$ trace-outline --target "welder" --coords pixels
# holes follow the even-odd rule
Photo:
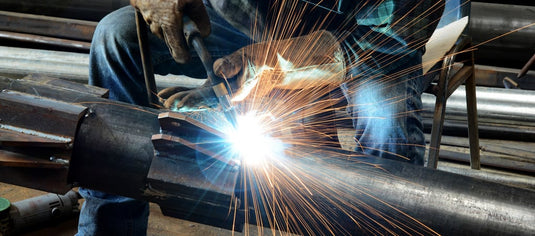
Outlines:
[[[286,77],[270,80],[271,86],[286,89],[301,89],[322,79],[339,86],[347,101],[347,109],[353,120],[358,151],[375,156],[394,159],[422,165],[425,145],[422,131],[423,127],[419,111],[422,107],[420,96],[427,85],[422,76],[421,63],[425,44],[435,28],[442,13],[444,1],[410,0],[344,1],[340,0],[264,0],[209,0],[131,0],[131,5],[113,12],[101,20],[94,34],[90,55],[90,84],[109,89],[109,99],[145,106],[150,105],[146,95],[139,47],[136,32],[135,13],[136,9],[141,12],[152,34],[148,35],[154,72],[158,74],[178,74],[196,78],[206,78],[206,74],[198,57],[186,44],[182,27],[186,17],[196,24],[212,57],[216,58],[213,69],[216,75],[227,79],[234,87],[233,95],[245,100],[255,86],[264,86],[255,74],[262,66],[275,67],[283,61],[297,68],[304,68],[310,72],[322,69],[322,76]],[[146,235],[148,217],[148,203],[87,189],[80,188],[80,193],[85,199],[78,227],[78,235]],[[209,85],[188,91],[168,90],[162,97],[167,108],[177,109],[209,105],[214,95]],[[286,38],[279,37],[281,24],[292,24],[293,32],[284,34]],[[284,19],[285,13],[297,17]],[[271,53],[251,53],[267,51]]]

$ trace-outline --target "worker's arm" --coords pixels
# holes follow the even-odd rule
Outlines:
[[[340,46],[336,39],[330,32],[321,30],[308,35],[287,39],[258,43],[246,46],[225,57],[218,59],[214,64],[214,71],[216,75],[227,79],[234,89],[232,96],[233,101],[241,101],[254,91],[255,96],[266,96],[273,88],[284,89],[300,89],[319,86],[332,85],[336,86],[343,82],[345,77],[345,60]],[[173,109],[188,110],[216,106],[217,102],[210,86],[203,86],[197,89],[188,91],[178,91],[173,88],[161,91],[159,95],[165,107]]]
[[[202,36],[205,37],[210,34],[210,23],[209,18],[202,0],[130,0],[131,5],[141,12],[145,20],[150,27],[151,32],[164,40],[169,48],[171,54],[177,63],[184,63],[190,58],[189,51],[183,33],[183,17],[187,16],[196,23]]]
[[[301,89],[311,87],[340,84],[345,79],[345,60],[340,45],[335,37],[328,31],[321,30],[307,35],[288,39],[257,43],[244,47],[233,53],[217,60],[214,64],[214,72],[219,76],[233,81],[237,88],[233,95],[233,100],[238,101],[243,99],[253,92],[257,95],[268,94],[273,88],[286,89]]]

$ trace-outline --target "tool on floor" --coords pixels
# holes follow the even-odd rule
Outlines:
[[[51,193],[20,201],[11,204],[6,198],[0,198],[0,235],[12,235],[19,234],[23,232],[59,222],[70,218],[77,217],[79,212],[79,203],[80,195],[76,192],[71,190],[64,195],[56,194]]]

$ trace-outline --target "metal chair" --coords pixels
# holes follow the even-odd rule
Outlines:
[[[437,169],[441,139],[444,123],[444,118],[447,98],[462,84],[465,83],[466,90],[468,122],[468,130],[471,160],[470,161],[471,169],[480,169],[480,162],[477,111],[474,66],[474,59],[470,36],[466,34],[468,18],[460,18],[468,15],[469,9],[469,2],[466,0],[448,0],[446,6],[444,15],[439,26],[433,35],[440,34],[442,38],[449,33],[451,38],[452,31],[444,28],[446,24],[451,26],[452,20],[460,24],[464,23],[464,26],[457,26],[457,30],[461,27],[460,36],[454,39],[454,43],[439,61],[426,71],[424,67],[424,72],[427,77],[435,78],[438,77],[428,88],[426,92],[436,95],[435,105],[427,165],[427,167]],[[455,72],[452,71],[454,61],[463,64],[461,68]],[[431,52],[436,50],[432,48],[433,36],[428,43],[426,52]],[[448,47],[442,44],[441,48]],[[424,63],[426,59],[426,55],[424,55]],[[433,62],[433,58],[427,60]]]

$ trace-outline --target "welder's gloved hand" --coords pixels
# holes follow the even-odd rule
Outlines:
[[[209,18],[202,0],[130,0],[131,5],[140,11],[150,28],[150,31],[165,41],[172,55],[176,62],[181,63],[187,62],[190,57],[186,41],[184,37],[183,28],[183,17],[188,16],[192,21],[196,23],[202,37],[208,36],[211,30]]]
[[[254,91],[254,96],[266,96],[273,88],[288,89],[299,89],[329,85],[339,85],[345,79],[345,60],[340,45],[337,40],[330,32],[321,30],[305,36],[259,43],[246,46],[229,55],[219,59],[214,64],[214,71],[217,75],[226,79],[235,87],[232,101],[238,101],[242,100]]]
[[[174,87],[168,88],[161,90],[158,94],[161,103],[164,104],[164,107],[176,111],[193,111],[200,110],[217,107],[218,101],[215,95],[211,86],[207,82],[201,87],[195,89],[191,89],[182,87]]]

